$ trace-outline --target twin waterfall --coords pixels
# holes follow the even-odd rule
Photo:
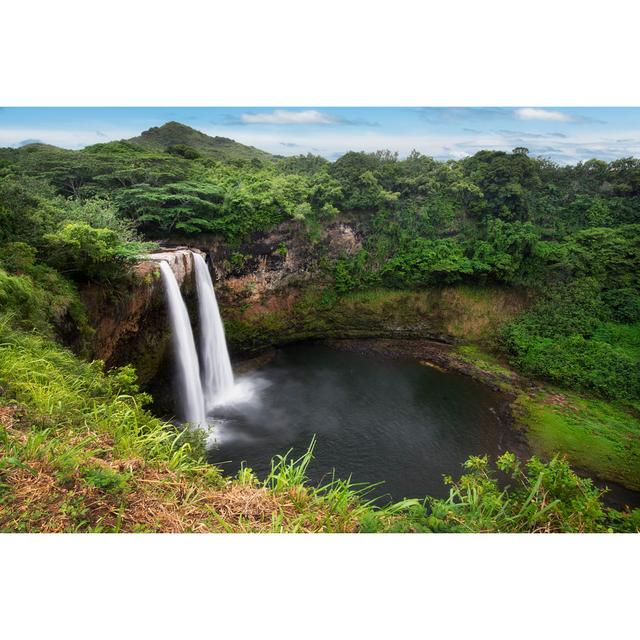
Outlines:
[[[203,257],[198,254],[192,254],[195,266],[196,279],[200,325],[200,350],[203,364],[202,375],[202,388],[204,396],[206,410],[212,410],[215,398],[229,391],[234,386],[234,379],[229,356],[222,322],[209,270]]]
[[[234,380],[222,323],[210,274],[205,261],[201,255],[192,253],[195,268],[197,292],[198,296],[201,371],[188,312],[172,269],[166,261],[159,263],[165,288],[176,359],[181,402],[184,420],[192,425],[203,426],[207,424],[206,416],[213,408],[222,395],[233,388]]]

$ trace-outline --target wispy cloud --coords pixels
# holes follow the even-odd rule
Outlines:
[[[420,110],[420,117],[428,122],[435,124],[451,124],[466,121],[476,120],[477,121],[507,117],[511,114],[508,110],[504,109],[480,107],[425,107]]]
[[[539,121],[546,122],[571,123],[591,123],[606,124],[602,121],[589,116],[573,114],[555,109],[530,107],[510,108],[464,107],[425,107],[420,110],[420,117],[431,124],[450,125],[475,122],[479,125],[483,122],[501,120]]]
[[[239,117],[235,116],[231,116],[227,118],[227,124],[264,125],[340,125],[365,126],[379,126],[378,123],[369,121],[345,118],[332,114],[314,109],[300,110],[276,109],[269,112],[252,112],[242,113]]]
[[[69,149],[80,149],[86,146],[107,140],[115,140],[132,137],[139,134],[139,130],[134,129],[110,130],[103,131],[76,129],[14,128],[8,128],[0,127],[0,147],[16,147],[36,142],[40,142]]]
[[[246,124],[263,124],[286,125],[325,125],[336,124],[341,121],[332,115],[315,110],[294,111],[277,109],[271,112],[261,113],[244,113],[240,115],[240,120]]]
[[[505,136],[507,138],[511,138],[515,137],[520,138],[538,139],[553,138],[567,138],[566,134],[554,132],[550,133],[537,133],[525,131],[502,129],[495,131],[495,133]]]
[[[545,138],[549,134],[539,133],[534,133],[521,131],[517,131],[504,129],[501,129],[496,132],[507,137],[518,137],[541,138]]]
[[[559,111],[537,108],[519,108],[514,111],[515,117],[521,120],[540,120],[545,121],[568,122],[575,120],[571,115]]]
[[[462,158],[483,149],[509,151],[518,146],[526,146],[532,156],[541,155],[561,163],[576,162],[596,157],[608,160],[632,155],[640,157],[640,136],[624,135],[617,131],[604,136],[585,131],[560,137],[550,133],[542,137],[530,136],[528,132],[490,130],[480,133],[462,132],[454,133],[416,132],[398,133],[386,132],[380,129],[373,131],[349,132],[329,129],[316,132],[304,132],[300,129],[291,130],[284,140],[281,132],[271,132],[267,129],[240,127],[234,130],[228,130],[227,134],[236,140],[277,154],[314,152],[334,160],[348,150],[361,151],[374,151],[385,148],[399,153],[404,158],[414,149],[438,159]],[[206,132],[215,135],[215,130]]]

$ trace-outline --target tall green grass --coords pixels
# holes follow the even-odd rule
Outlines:
[[[0,385],[4,402],[12,401],[27,407],[32,430],[39,431],[44,430],[51,436],[66,432],[102,434],[112,439],[114,454],[123,457],[136,457],[167,462],[172,469],[185,470],[203,465],[193,453],[193,444],[184,441],[180,431],[172,424],[158,419],[144,409],[149,397],[139,392],[132,369],[128,367],[106,374],[101,362],[84,362],[52,341],[35,333],[27,333],[13,328],[10,318],[0,316]]]

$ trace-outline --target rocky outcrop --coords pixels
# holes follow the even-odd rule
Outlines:
[[[322,229],[320,238],[311,236],[299,222],[287,221],[268,233],[256,235],[248,242],[233,250],[216,238],[201,236],[194,241],[208,256],[232,354],[251,354],[274,345],[312,338],[369,337],[404,338],[425,338],[449,344],[461,338],[481,339],[503,319],[511,317],[522,308],[524,301],[517,291],[486,286],[480,291],[471,291],[464,287],[446,287],[418,292],[372,292],[338,298],[332,288],[332,272],[326,268],[338,258],[355,254],[362,249],[362,236],[356,220],[345,218],[334,221]]]
[[[174,246],[148,256],[136,266],[129,289],[116,293],[88,287],[83,293],[95,330],[94,357],[103,359],[109,368],[131,362],[137,369],[141,381],[158,398],[157,385],[168,377],[167,359],[169,339],[163,288],[157,263],[162,260],[169,262],[181,287],[193,319],[197,319],[193,265],[190,251],[201,251],[210,265],[232,357],[254,356],[267,348],[290,342],[319,338],[397,338],[428,339],[447,344],[462,339],[482,340],[497,324],[520,310],[525,302],[512,290],[484,287],[480,291],[462,287],[448,287],[417,292],[401,291],[377,291],[338,297],[333,290],[331,271],[326,267],[340,257],[357,253],[362,247],[362,237],[355,222],[344,219],[335,221],[323,229],[321,237],[312,237],[299,222],[290,220],[263,234],[257,234],[240,247],[231,247],[215,237],[203,235],[190,239],[190,248],[185,248],[186,239],[174,238]]]
[[[191,299],[195,290],[192,251],[185,247],[176,247],[149,254],[135,266],[128,286],[125,290],[110,291],[102,287],[88,286],[80,293],[88,311],[90,320],[95,332],[93,339],[93,357],[104,361],[108,368],[131,363],[136,366],[140,379],[143,384],[155,377],[166,357],[169,340],[169,333],[166,319],[164,289],[160,276],[159,263],[163,260],[169,263],[187,300]]]
[[[321,265],[323,261],[357,253],[362,247],[361,237],[355,224],[347,221],[334,221],[321,231],[321,236],[313,237],[307,232],[301,222],[287,220],[265,234],[256,234],[248,241],[236,248],[231,248],[219,238],[203,234],[188,241],[206,254],[213,273],[218,298],[222,305],[231,307],[238,304],[260,304],[272,296],[278,296],[285,292],[323,279]],[[186,241],[186,238],[174,238],[176,242]]]
[[[179,247],[177,248],[169,248],[149,254],[137,265],[135,271],[137,275],[143,277],[150,273],[155,271],[159,262],[166,261],[172,269],[178,283],[181,287],[187,283],[190,283],[193,276],[194,269],[192,252],[197,250],[186,247]]]

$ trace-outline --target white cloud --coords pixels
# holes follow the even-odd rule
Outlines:
[[[381,149],[397,150],[402,158],[407,156],[413,149],[438,158],[460,158],[484,149],[510,151],[516,146],[527,146],[530,150],[530,155],[543,155],[557,160],[562,164],[597,157],[608,159],[633,155],[640,156],[640,137],[636,132],[614,131],[604,138],[585,132],[560,138],[530,138],[525,132],[520,139],[495,130],[471,135],[467,132],[446,134],[420,133],[392,134],[380,130],[357,133],[326,130],[303,134],[300,130],[283,135],[282,131],[276,132],[239,127],[235,129],[225,129],[224,135],[243,143],[277,154],[285,155],[312,152],[333,160],[347,150],[362,151],[375,151]],[[220,135],[220,129],[204,130],[210,135]]]
[[[26,141],[36,139],[44,143],[69,149],[79,149],[100,142],[129,138],[139,134],[139,130],[111,130],[105,131],[57,129],[41,129],[37,128],[21,129],[0,128],[0,147],[12,147],[19,146]]]
[[[284,124],[305,125],[322,124],[320,125],[335,124],[341,121],[340,120],[328,114],[315,110],[292,111],[288,110],[277,109],[268,113],[245,113],[241,115],[241,121],[246,124]]]
[[[520,108],[513,111],[516,118],[523,120],[563,121],[572,121],[573,119],[570,115],[557,111],[547,109],[533,108]]]
[[[447,146],[454,146],[457,142],[468,141],[471,137],[478,148],[492,148],[503,142],[502,138],[488,133],[478,136],[437,134],[393,134],[378,130],[359,133],[330,130],[303,133],[299,130],[283,135],[282,131],[273,132],[263,129],[259,130],[240,127],[225,130],[224,135],[244,144],[250,145],[277,154],[297,154],[310,152],[319,154],[328,158],[335,157],[349,150],[370,152],[382,149],[388,149],[399,152],[400,156],[407,156],[414,148],[429,155],[450,157],[468,155],[466,149],[447,150]],[[220,129],[203,129],[208,135],[220,135]],[[507,144],[507,149],[513,148]]]

